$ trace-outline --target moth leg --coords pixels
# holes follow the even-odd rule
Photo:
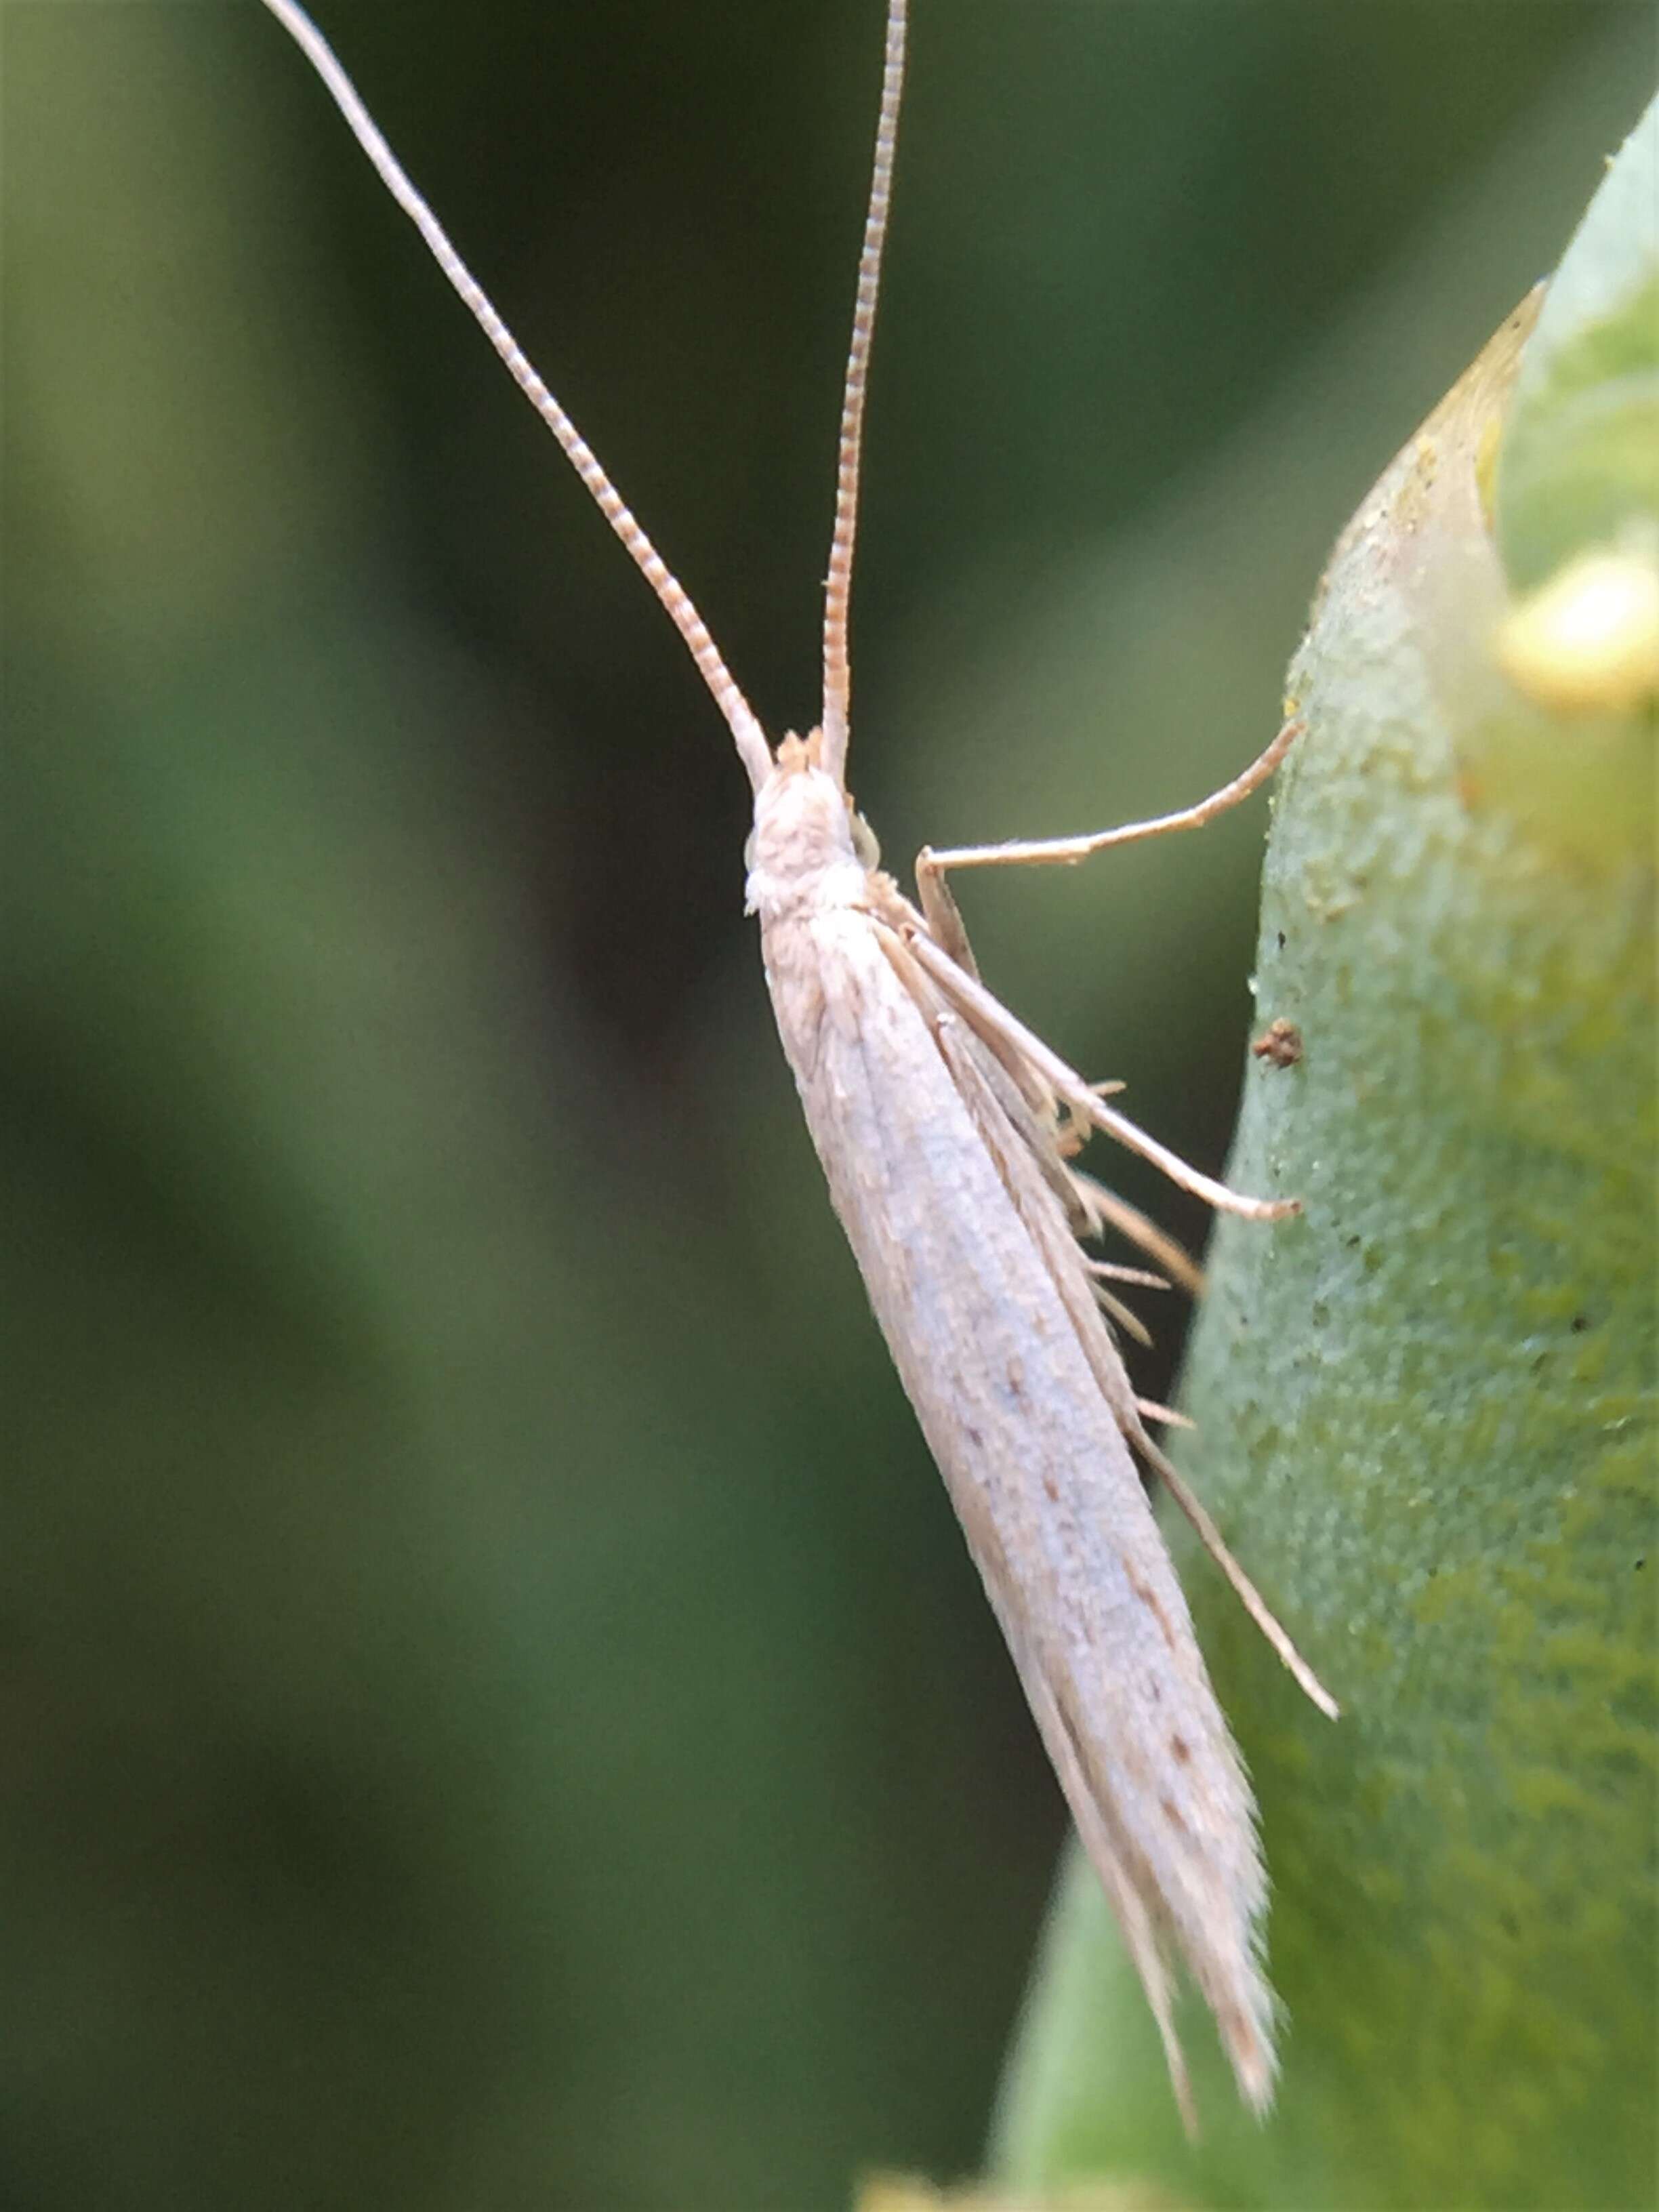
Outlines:
[[[1080,1236],[1091,1231],[1095,1214],[1076,1188],[1077,1177],[1066,1165],[1056,1144],[1053,1124],[1057,1107],[1051,1093],[1000,1039],[981,1038],[986,1051],[974,1062],[977,1080],[988,1086],[997,1107],[1059,1202],[1073,1233]],[[957,1057],[939,1035],[941,1020],[950,1019],[971,1032],[972,1025],[951,1006],[916,962],[906,934],[878,920],[878,937],[887,958],[937,1040],[959,1088],[964,1078]],[[1132,1269],[1121,1271],[1128,1279],[1159,1284],[1163,1279]]]
[[[1137,1409],[1143,1420],[1195,1432],[1198,1425],[1190,1418],[1176,1410],[1160,1402],[1138,1396],[1136,1400]]]
[[[1146,1326],[1126,1303],[1114,1295],[1099,1280],[1092,1280],[1092,1294],[1099,1308],[1121,1332],[1146,1349],[1152,1348],[1155,1340]]]
[[[1104,1397],[1126,1438],[1164,1483],[1276,1654],[1313,1702],[1334,1718],[1338,1709],[1232,1554],[1207,1512],[1152,1438],[1120,1357],[1094,1306],[1105,1287],[1072,1238],[1069,1207],[1054,1211],[1031,1200],[1042,1192],[1028,1182],[1033,1167],[1054,1189],[1044,1154],[1012,1097],[1006,1070],[985,1048],[981,1023],[970,1018],[959,994],[965,990],[996,1006],[982,987],[961,975],[918,927],[907,935],[878,922],[878,936],[887,957],[927,1018],[953,1079],[1048,1271]],[[1055,1161],[1055,1169],[1073,1187],[1082,1180]],[[1087,1087],[1061,1066],[1060,1071],[1085,1097]],[[1146,1409],[1156,1419],[1170,1419],[1168,1408]],[[1021,1669],[1035,1705],[1036,1688]]]
[[[929,934],[963,971],[978,981],[979,972],[957,902],[945,880],[945,870],[938,866],[930,848],[924,848],[915,864],[918,900]]]
[[[1085,1262],[1087,1272],[1097,1279],[1121,1281],[1139,1286],[1159,1290],[1170,1290],[1172,1286],[1168,1278],[1149,1270],[1106,1261],[1091,1259]]]
[[[1176,1469],[1142,1430],[1132,1438],[1135,1447],[1153,1469],[1244,1605],[1244,1608],[1287,1670],[1315,1705],[1330,1719],[1340,1718],[1340,1707],[1307,1663],[1224,1540],[1213,1520]]]
[[[1267,750],[1237,777],[1192,806],[1165,815],[1080,836],[1032,841],[1012,841],[937,851],[924,848],[915,863],[918,895],[924,914],[931,916],[933,900],[949,897],[942,881],[948,870],[993,865],[1075,865],[1103,850],[1164,834],[1200,827],[1246,799],[1273,774],[1305,726],[1298,717],[1285,721]],[[959,915],[955,927],[961,934]]]
[[[917,986],[922,981],[913,959],[902,967],[896,955],[925,936],[954,969],[981,989],[977,967],[955,901],[941,879],[931,885],[920,887],[921,914],[898,893],[870,908],[880,928],[890,959],[925,1013],[939,995],[935,986],[927,984],[928,999],[923,1000]],[[1056,1168],[1080,1147],[1087,1133],[1084,1118],[1063,1104],[1026,1054],[1012,1046],[997,1027],[979,1023],[971,1007],[952,1002],[955,1011],[975,1032],[1012,1081],[1030,1116],[1048,1138]],[[1056,1184],[1063,1200],[1075,1211],[1074,1202],[1062,1185]],[[1102,1096],[1122,1087],[1118,1083],[1100,1086]],[[1011,1117],[1018,1122],[1021,1115],[1011,1107]]]
[[[1171,1181],[1205,1200],[1217,1210],[1266,1221],[1300,1212],[1299,1200],[1261,1199],[1237,1193],[1192,1167],[1101,1098],[1094,1089],[976,981],[964,973],[921,928],[913,928],[907,939],[914,957],[982,1037],[996,1040],[1005,1059],[1008,1051],[1015,1052],[1073,1112],[1151,1162]]]
[[[1097,1236],[1109,1226],[1156,1260],[1170,1277],[1196,1298],[1205,1289],[1204,1273],[1182,1247],[1141,1212],[1093,1177],[1076,1168],[1067,1171],[1079,1205],[1090,1223],[1090,1232]]]

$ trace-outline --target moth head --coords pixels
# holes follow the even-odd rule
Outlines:
[[[821,734],[814,730],[805,739],[792,733],[781,741],[770,771],[757,793],[753,828],[745,849],[748,911],[769,919],[811,908],[855,904],[864,895],[873,840],[853,810],[840,781],[822,764]]]

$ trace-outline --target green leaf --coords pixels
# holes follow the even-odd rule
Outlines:
[[[1525,302],[1387,471],[1337,546],[1290,684],[1308,728],[1283,777],[1266,865],[1255,991],[1261,1023],[1288,1024],[1301,1048],[1253,1060],[1230,1176],[1237,1187],[1300,1194],[1303,1216],[1274,1230],[1223,1222],[1184,1393],[1200,1433],[1182,1457],[1264,1590],[1346,1707],[1334,1729],[1302,1701],[1201,1559],[1181,1547],[1202,1640],[1256,1783],[1274,1892],[1271,1970],[1288,2009],[1280,2102],[1259,2130],[1240,2112],[1208,2023],[1188,2012],[1204,2138],[1188,2146],[1158,2069],[1156,2038],[1097,1887],[1079,1863],[1063,1882],[1006,2088],[995,2160],[1003,2180],[1036,2188],[1085,2174],[1141,2175],[1214,2205],[1626,2207],[1652,2203],[1656,2166],[1655,1620],[1655,963],[1651,706],[1563,716],[1520,693],[1498,669],[1493,639],[1512,607],[1484,495],[1495,450],[1505,494],[1504,556],[1528,583],[1647,501],[1646,448],[1585,427],[1631,421],[1639,343],[1620,320],[1640,292],[1618,274],[1650,260],[1652,117],[1605,182],[1542,312]]]
[[[1659,102],[1654,103],[1613,161],[1553,281],[1516,386],[1498,475],[1497,526],[1500,556],[1513,587],[1531,590],[1584,546],[1618,542],[1633,519],[1651,526],[1659,514]]]

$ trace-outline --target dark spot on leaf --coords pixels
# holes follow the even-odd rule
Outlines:
[[[1278,949],[1284,950],[1287,942],[1285,934],[1283,931],[1279,931],[1275,933]]]
[[[1587,1316],[1581,1314],[1573,1316],[1570,1324],[1571,1332],[1577,1334],[1584,1332],[1590,1327],[1590,1322]]]
[[[1271,1021],[1262,1034],[1250,1046],[1252,1054],[1275,1067],[1285,1068],[1297,1065],[1304,1056],[1304,1039],[1297,1025],[1280,1016]]]

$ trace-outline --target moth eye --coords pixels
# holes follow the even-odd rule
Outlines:
[[[880,849],[878,839],[863,816],[849,809],[854,852],[860,864],[869,870],[875,870],[880,864]]]

